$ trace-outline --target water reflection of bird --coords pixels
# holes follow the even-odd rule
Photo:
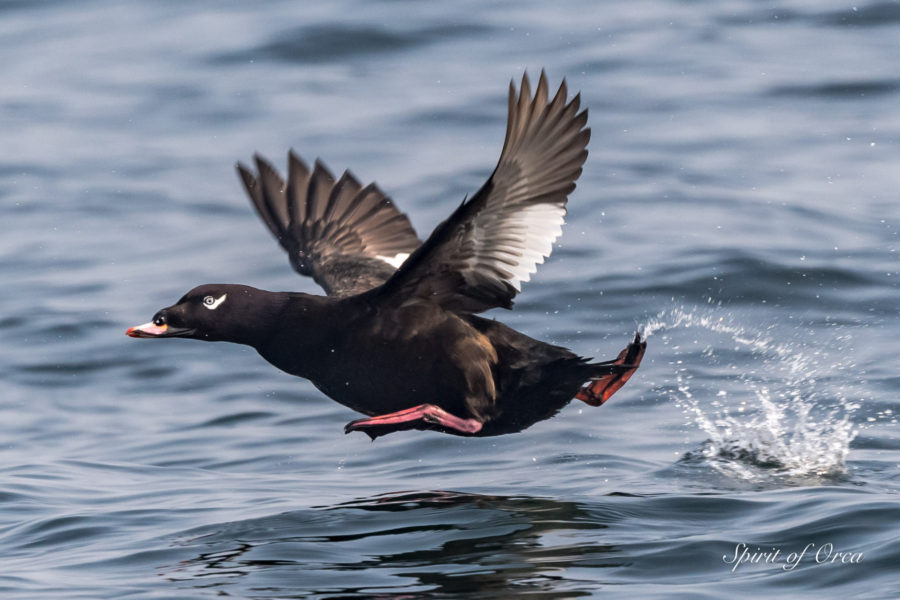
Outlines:
[[[617,520],[620,498],[610,497],[587,504],[541,497],[488,495],[446,490],[390,492],[327,506],[310,507],[239,521],[208,525],[191,531],[192,538],[179,544],[178,551],[197,552],[193,557],[163,569],[163,576],[182,585],[204,588],[227,585],[232,592],[265,588],[271,596],[361,597],[399,600],[433,594],[442,597],[508,597],[512,594],[545,597],[582,597],[597,591],[598,567],[617,567],[626,562],[619,548],[597,542],[589,531],[604,530]],[[585,580],[578,577],[586,572],[594,574]]]

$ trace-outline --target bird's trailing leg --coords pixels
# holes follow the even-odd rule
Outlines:
[[[641,362],[646,349],[646,341],[642,341],[639,332],[632,341],[618,356],[616,360],[598,364],[609,366],[610,372],[594,379],[580,390],[574,397],[592,406],[599,406],[605,402],[626,383],[639,366]]]
[[[422,430],[435,429],[458,435],[474,435],[482,429],[482,423],[474,419],[464,419],[451,414],[436,405],[428,404],[423,404],[411,408],[388,414],[352,421],[345,426],[345,434],[354,431],[363,431],[373,440],[377,437],[397,431],[416,429]]]

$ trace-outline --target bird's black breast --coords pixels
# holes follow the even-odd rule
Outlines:
[[[462,319],[426,302],[416,302],[396,308],[372,308],[356,297],[336,302],[330,309],[311,318],[299,319],[296,314],[282,326],[278,334],[259,351],[263,357],[282,370],[311,380],[316,387],[337,402],[368,415],[384,414],[427,403],[436,404],[458,416],[468,417],[471,409],[466,402],[493,382],[479,381],[477,370],[491,378],[490,365],[485,364],[485,348],[471,342],[473,337],[485,343],[486,339]]]

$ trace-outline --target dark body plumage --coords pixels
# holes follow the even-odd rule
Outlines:
[[[568,403],[597,369],[567,349],[537,341],[498,322],[472,315],[458,316],[426,303],[386,310],[368,306],[365,296],[336,301],[318,299],[314,308],[310,297],[294,296],[288,299],[280,326],[268,340],[257,347],[262,356],[282,370],[311,380],[322,392],[343,405],[369,416],[391,413],[423,403],[435,404],[453,415],[476,418],[485,424],[479,435],[507,433],[520,430],[552,415]],[[293,340],[291,331],[316,331],[319,335],[307,336],[301,341]]]
[[[586,111],[578,112],[579,97],[567,103],[565,82],[551,101],[543,73],[533,99],[526,75],[519,95],[511,84],[507,136],[499,164],[484,186],[421,243],[407,219],[375,185],[362,186],[349,171],[336,180],[318,160],[311,170],[291,152],[286,184],[264,159],[256,157],[257,174],[240,164],[238,170],[255,208],[301,274],[312,276],[329,296],[263,291],[245,286],[214,284],[197,287],[172,306],[159,311],[152,322],[129,330],[134,337],[182,337],[249,344],[280,370],[309,379],[331,399],[373,418],[350,422],[345,430],[361,430],[373,437],[404,429],[434,429],[461,435],[495,435],[519,431],[556,413],[575,397],[595,406],[602,403],[626,382],[641,362],[645,346],[638,336],[615,360],[593,364],[566,349],[535,340],[500,323],[475,314],[494,307],[511,308],[513,298],[549,252],[563,222],[566,201],[587,155]]]

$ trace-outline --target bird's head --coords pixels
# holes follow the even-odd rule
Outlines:
[[[129,337],[144,338],[159,338],[178,337],[212,341],[226,341],[252,344],[259,330],[260,321],[257,317],[271,304],[271,292],[266,292],[248,286],[225,284],[206,284],[192,289],[175,304],[158,311],[150,322],[130,328],[125,332]]]

